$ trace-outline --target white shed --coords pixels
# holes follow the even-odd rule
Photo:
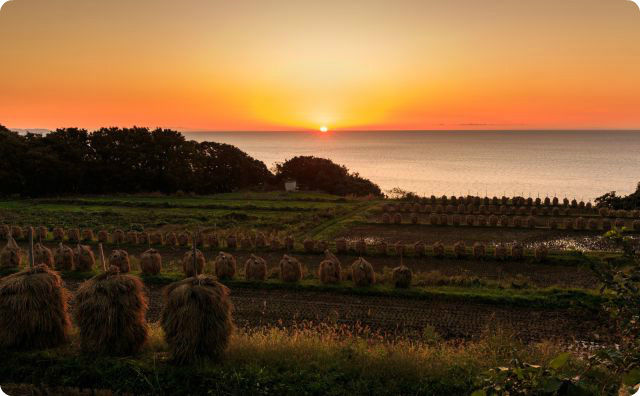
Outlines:
[[[294,180],[286,180],[285,183],[285,190],[288,192],[292,192],[297,190],[297,182]]]

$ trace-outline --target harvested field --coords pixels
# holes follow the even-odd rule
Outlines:
[[[466,303],[444,299],[420,300],[387,297],[342,295],[328,292],[272,290],[258,290],[242,288],[232,288],[231,295],[234,306],[234,320],[237,325],[249,327],[274,326],[286,326],[304,321],[338,323],[350,326],[365,325],[376,331],[387,333],[391,336],[418,336],[426,326],[433,326],[439,334],[446,338],[468,338],[480,336],[489,326],[511,329],[523,340],[532,341],[544,339],[558,339],[569,342],[575,339],[583,341],[594,341],[602,323],[600,319],[584,312],[562,309],[515,307],[503,307],[490,304]],[[161,308],[161,286],[148,284],[149,307],[147,318],[149,322],[158,322]],[[81,282],[67,280],[67,287],[74,293]],[[74,303],[72,299],[71,304],[72,310]]]

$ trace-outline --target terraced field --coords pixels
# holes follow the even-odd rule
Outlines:
[[[213,272],[213,259],[218,250],[231,251],[237,259],[241,279],[243,265],[252,253],[267,259],[270,280],[267,286],[231,283],[236,323],[241,326],[257,327],[269,325],[290,326],[302,321],[339,323],[349,326],[364,326],[391,335],[418,335],[428,326],[447,338],[474,338],[492,326],[511,328],[525,341],[549,338],[592,340],[601,330],[602,318],[579,300],[596,296],[597,280],[589,268],[590,263],[618,257],[614,247],[601,242],[598,229],[550,229],[539,222],[553,220],[553,209],[481,207],[459,209],[478,212],[474,221],[485,213],[505,211],[510,223],[505,225],[455,223],[450,213],[447,223],[431,224],[431,211],[444,211],[428,205],[396,205],[381,201],[346,199],[320,194],[250,193],[205,197],[124,196],[120,197],[88,197],[0,202],[0,222],[20,226],[45,224],[50,232],[43,244],[53,249],[56,245],[51,230],[56,227],[113,231],[117,229],[164,233],[194,231],[218,235],[219,246],[199,245],[207,258],[206,272]],[[343,285],[333,288],[320,285],[316,275],[325,247],[335,251],[343,264]],[[370,291],[352,289],[349,266],[359,256],[364,256],[373,266],[380,284]],[[301,260],[305,274],[301,287],[289,288],[277,284],[279,260],[286,252]],[[174,277],[179,277],[181,257],[189,249],[188,245],[153,245],[163,255],[164,271]],[[390,270],[401,263],[414,272],[414,288],[419,296],[393,291]],[[597,210],[579,207],[562,209],[561,220],[574,222],[581,218],[605,219]],[[525,258],[493,257],[494,245],[515,243],[525,245]],[[131,256],[134,270],[138,270],[137,258],[148,248],[147,244],[105,243],[105,254],[116,248],[125,248]],[[150,302],[149,321],[158,320],[161,284],[147,283]],[[533,209],[538,221],[531,226],[517,226],[512,220],[521,212],[531,214]],[[533,250],[541,243],[552,248],[544,260],[533,259]],[[467,242],[467,254],[463,258],[453,254],[452,245],[458,241]],[[475,241],[487,246],[487,254],[475,258],[469,249]],[[251,240],[246,246],[227,246],[226,238],[231,235]],[[581,252],[568,252],[566,241],[591,240],[581,245]],[[446,253],[439,257],[430,246],[439,240],[446,245]],[[71,275],[65,277],[70,289],[75,289],[81,279]],[[267,234],[267,246],[256,246],[258,234]],[[347,251],[339,251],[337,237],[346,238]],[[635,214],[630,213],[623,221],[632,228]],[[284,239],[288,235],[295,239],[294,245],[285,248]],[[399,214],[400,224],[381,217]],[[413,244],[419,240],[425,244],[420,252],[414,250]],[[279,244],[270,246],[271,238],[280,239]],[[304,241],[311,241],[315,248],[309,250]],[[96,247],[96,240],[81,242]],[[381,251],[380,244],[389,245]]]

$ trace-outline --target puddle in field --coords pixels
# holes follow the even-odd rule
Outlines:
[[[600,236],[567,236],[559,238],[547,240],[523,242],[524,247],[532,249],[540,245],[544,245],[553,250],[578,251],[582,252],[591,251],[620,251],[614,244],[605,240]],[[376,245],[380,242],[387,239],[376,236],[367,236],[363,238],[367,245]],[[640,236],[634,235],[629,237],[636,248],[640,250]],[[347,238],[348,243],[353,243],[361,239],[359,238]],[[497,245],[499,241],[491,241],[486,245]],[[517,241],[509,243],[505,243],[508,247]]]

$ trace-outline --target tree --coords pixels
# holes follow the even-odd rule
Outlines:
[[[300,188],[308,190],[317,190],[338,195],[347,195],[351,194],[359,196],[371,195],[378,196],[382,195],[380,188],[369,180],[363,178],[357,173],[350,173],[346,167],[336,164],[330,160],[311,156],[298,156],[276,165],[276,180],[281,184],[288,179],[292,179],[296,180]]]

